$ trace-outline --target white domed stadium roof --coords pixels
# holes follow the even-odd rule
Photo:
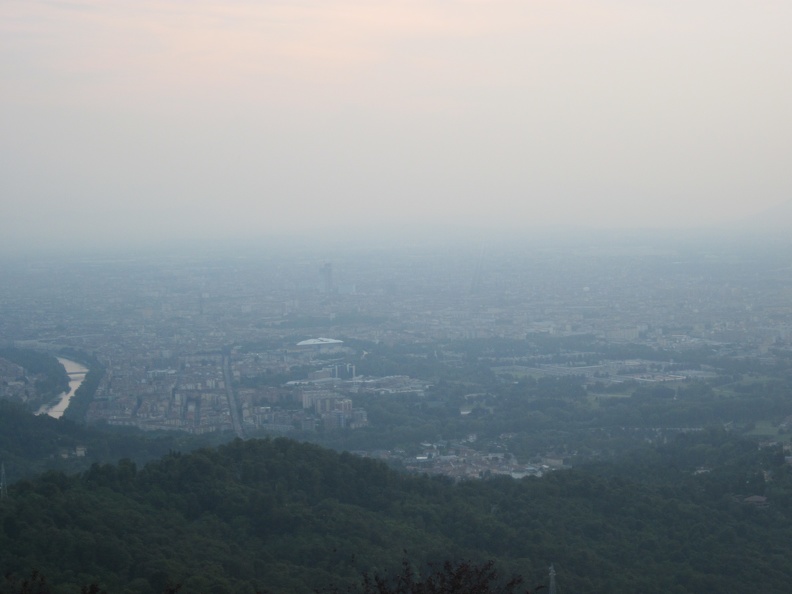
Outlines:
[[[298,343],[297,342],[297,346],[313,346],[322,345],[343,344],[343,341],[334,339],[319,337],[321,338],[315,338],[304,340]]]

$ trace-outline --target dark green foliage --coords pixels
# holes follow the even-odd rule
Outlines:
[[[479,564],[468,561],[454,562],[446,561],[440,566],[429,565],[423,575],[417,575],[409,561],[405,560],[399,573],[393,576],[381,575],[370,576],[365,574],[360,585],[345,590],[350,593],[371,594],[513,594],[520,592],[531,594],[531,590],[522,589],[523,578],[516,576],[502,584],[492,560]],[[330,589],[322,591],[328,594],[339,594],[339,589]],[[544,586],[540,586],[533,591],[541,590]]]
[[[6,575],[4,580],[0,585],[0,594],[52,594],[62,589],[50,586],[45,577],[35,570],[34,570],[29,577],[18,578],[10,574]],[[75,594],[108,594],[108,592],[95,583],[92,583],[70,590]],[[158,590],[165,594],[175,594],[180,590],[180,586],[167,585],[163,590]]]
[[[9,482],[36,475],[47,470],[56,470],[73,473],[85,470],[94,462],[110,462],[126,457],[142,463],[158,458],[173,450],[187,451],[222,440],[222,435],[195,437],[184,434],[168,433],[160,437],[126,429],[106,430],[83,426],[64,419],[57,420],[45,415],[34,416],[22,405],[0,400],[0,458],[4,463]],[[84,446],[87,450],[86,457],[75,457],[76,446]]]
[[[95,465],[79,477],[54,472],[11,485],[9,498],[0,502],[0,571],[28,575],[36,567],[56,593],[77,592],[82,584],[94,584],[110,592],[158,592],[180,583],[184,592],[307,592],[334,584],[337,591],[360,587],[360,573],[375,576],[399,575],[398,561],[406,548],[417,568],[437,559],[470,559],[469,568],[487,568],[485,561],[493,558],[504,573],[524,576],[527,583],[546,583],[546,567],[555,562],[560,591],[705,592],[784,591],[792,576],[792,565],[786,561],[792,536],[792,474],[777,451],[760,449],[723,432],[687,434],[667,446],[636,453],[624,463],[550,474],[541,479],[501,479],[455,484],[443,479],[399,475],[377,462],[284,439],[240,441],[188,454],[173,453],[142,468],[128,459],[114,465]],[[455,565],[412,574],[411,587],[431,582],[440,589],[461,575],[486,583],[487,572],[466,574]],[[742,501],[749,495],[766,495],[768,504],[762,508]],[[710,465],[712,472],[693,474],[699,465]],[[366,587],[380,587],[373,576]]]
[[[0,594],[51,594],[52,591],[45,578],[34,570],[29,577],[17,578],[7,573],[0,587]]]

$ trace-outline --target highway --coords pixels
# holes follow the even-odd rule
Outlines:
[[[244,432],[240,417],[239,410],[233,388],[232,380],[232,376],[229,356],[223,355],[223,371],[227,398],[230,410],[233,428],[237,436],[244,439]]]

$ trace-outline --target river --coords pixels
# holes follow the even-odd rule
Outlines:
[[[63,365],[70,379],[69,383],[70,391],[62,393],[58,396],[58,401],[55,405],[51,406],[46,405],[41,407],[36,414],[47,414],[54,418],[60,418],[68,406],[70,400],[83,382],[88,369],[81,364],[58,356],[58,361]]]

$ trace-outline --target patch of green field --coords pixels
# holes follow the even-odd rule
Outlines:
[[[504,367],[493,367],[492,370],[499,376],[511,376],[517,379],[522,379],[527,377],[531,377],[535,379],[539,379],[548,375],[533,368],[518,366],[506,366]]]
[[[628,398],[632,396],[632,394],[628,392],[622,393],[589,393],[587,398],[594,400],[598,399],[623,398]]]
[[[789,441],[791,436],[788,434],[779,433],[777,424],[771,421],[765,420],[756,422],[754,428],[745,434],[756,437],[762,437],[776,439],[783,441]]]
[[[631,397],[631,393],[619,393],[615,394],[605,393],[588,393],[586,396],[586,400],[590,406],[597,408],[603,401],[616,398],[627,398]]]

